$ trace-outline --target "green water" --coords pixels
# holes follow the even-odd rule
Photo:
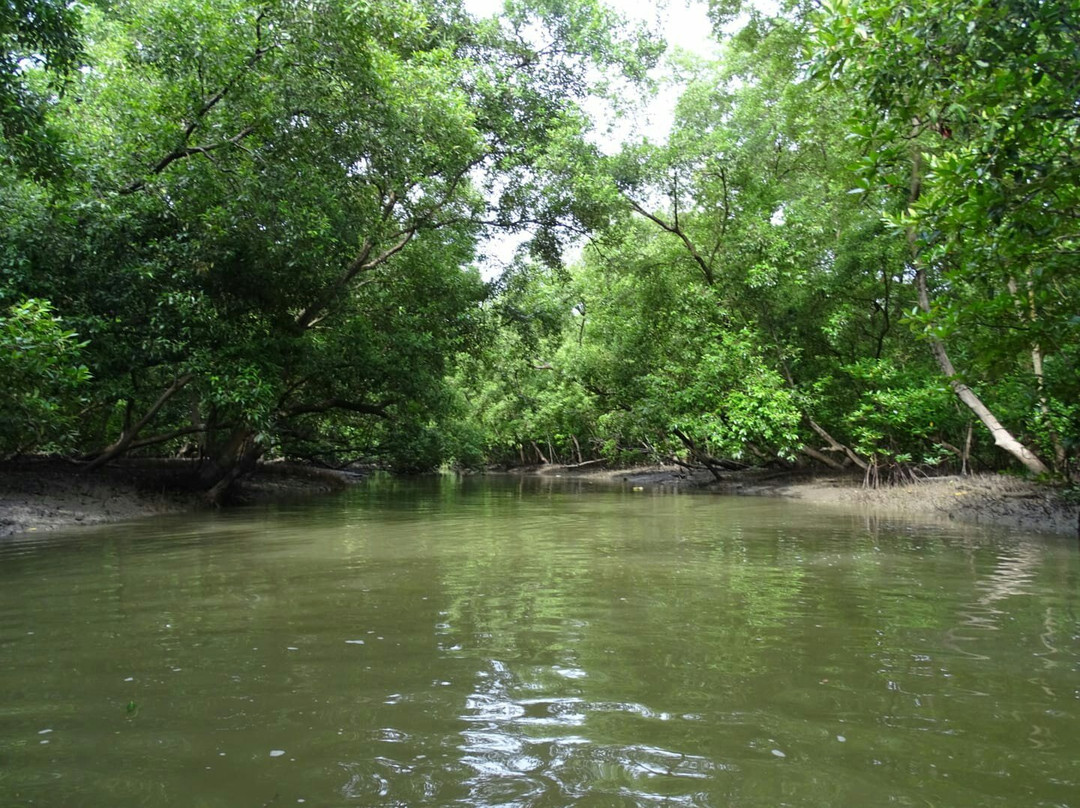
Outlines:
[[[1075,540],[977,528],[904,522],[774,500],[602,489],[571,483],[447,479],[374,483],[330,502],[154,520],[0,544],[0,806],[256,808],[298,806],[1080,806],[1080,561]]]

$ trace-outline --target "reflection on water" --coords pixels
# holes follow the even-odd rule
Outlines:
[[[607,713],[625,713],[655,721],[671,721],[673,716],[636,703],[590,702],[579,696],[515,697],[538,689],[516,679],[505,664],[492,660],[492,671],[479,674],[477,691],[467,699],[464,719],[471,727],[463,731],[462,760],[476,771],[470,782],[474,804],[530,804],[544,794],[555,794],[565,803],[591,795],[632,795],[639,801],[660,801],[675,804],[696,804],[695,794],[685,792],[680,780],[707,780],[719,765],[706,757],[642,744],[593,743],[579,728]],[[494,802],[489,794],[494,785],[502,796]],[[583,671],[572,669],[572,679],[585,675]],[[567,675],[566,669],[556,669],[557,674]]]
[[[579,482],[432,479],[375,483],[331,503],[157,520],[0,545],[0,806],[485,806],[1080,805],[1075,750],[1080,739],[1080,563],[1072,542],[947,525],[923,525],[783,502],[604,488]]]

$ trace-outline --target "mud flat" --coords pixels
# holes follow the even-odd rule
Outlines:
[[[1009,476],[989,474],[924,478],[902,485],[883,485],[877,488],[865,488],[862,475],[842,475],[805,472],[783,472],[753,469],[743,472],[724,472],[718,482],[708,472],[692,471],[676,466],[648,466],[626,469],[609,469],[593,465],[584,467],[566,466],[544,466],[518,472],[570,478],[583,478],[644,488],[660,486],[704,490],[723,494],[782,497],[803,500],[809,503],[855,505],[883,514],[935,517],[974,523],[991,524],[1036,531],[1078,535],[1080,531],[1080,506],[1070,501],[1060,489]]]

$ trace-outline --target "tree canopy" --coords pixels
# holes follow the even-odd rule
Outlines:
[[[859,469],[872,481],[935,469],[1021,465],[1037,473],[1075,474],[1080,443],[1077,255],[1077,5],[946,0],[914,8],[892,0],[790,5],[771,16],[728,2],[711,6],[724,47],[716,61],[673,56],[679,101],[669,137],[600,148],[587,113],[589,99],[651,93],[662,43],[595,0],[511,0],[497,17],[477,19],[458,2],[403,0],[355,3],[230,0],[132,0],[77,7],[37,0],[4,6],[0,182],[0,351],[13,386],[0,429],[0,452],[64,451],[93,466],[136,452],[197,455],[202,483],[216,500],[260,457],[289,457],[336,464],[359,460],[401,470],[506,462],[663,459],[720,470],[766,464]],[[477,265],[477,246],[491,232],[527,233],[528,245],[500,278],[484,281]]]

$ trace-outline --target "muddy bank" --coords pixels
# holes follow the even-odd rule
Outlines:
[[[691,471],[675,466],[652,466],[629,469],[606,469],[599,465],[581,467],[552,466],[534,467],[513,472],[617,483],[643,488],[670,487],[701,490],[724,494],[786,497],[824,505],[854,505],[877,513],[938,518],[1073,535],[1080,533],[1080,506],[1070,502],[1056,488],[1002,475],[982,475],[928,478],[902,486],[885,486],[875,489],[864,488],[862,475],[842,475],[806,472],[780,472],[764,470],[725,473],[719,482],[706,471]]]
[[[693,489],[726,494],[788,497],[814,504],[858,506],[876,513],[947,519],[1075,535],[1080,527],[1080,507],[1066,501],[1056,489],[1009,477],[989,475],[927,479],[911,485],[863,489],[861,476],[755,471],[726,473],[719,483],[707,472],[691,471],[675,466],[653,466],[610,470],[596,463],[578,467],[553,465],[512,470],[508,473],[582,479],[643,489],[660,488]],[[197,510],[207,506],[192,482],[193,463],[185,461],[156,461],[119,464],[83,474],[76,464],[52,460],[32,460],[0,464],[0,536],[128,520],[142,517]],[[239,484],[234,500],[241,503],[278,502],[340,491],[358,480],[359,476],[285,463],[267,463]]]
[[[856,505],[877,513],[926,517],[938,517],[959,521],[1073,535],[1080,535],[1080,507],[1067,501],[1059,489],[1007,476],[986,474],[980,475],[927,478],[903,485],[887,486],[871,489],[863,487],[861,476],[853,477],[819,475],[806,478],[733,481],[709,485],[712,490],[728,493],[790,497],[814,503]]]
[[[122,521],[144,517],[197,510],[208,506],[194,483],[194,463],[186,461],[142,461],[114,465],[84,473],[77,464],[58,460],[30,459],[0,464],[0,536],[47,531],[68,527]],[[285,500],[329,493],[343,489],[353,478],[343,474],[284,463],[263,464],[248,478],[239,483],[233,498],[238,503]]]

